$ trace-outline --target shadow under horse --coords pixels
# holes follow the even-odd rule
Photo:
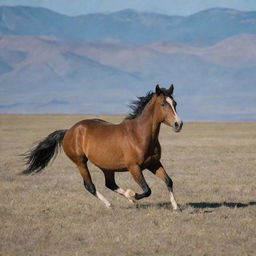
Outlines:
[[[244,208],[249,206],[256,205],[256,202],[254,201],[252,201],[247,203],[233,202],[224,202],[220,203],[214,202],[193,202],[186,204],[194,208],[204,209],[205,208],[218,208],[224,206],[230,208]]]
[[[251,201],[247,203],[235,202],[191,202],[184,205],[180,205],[181,209],[182,210],[187,209],[185,208],[191,207],[195,209],[213,209],[222,207],[235,208],[245,208],[249,206],[256,206],[256,202],[255,201]],[[137,205],[136,205],[132,208],[143,209],[153,208],[162,209],[170,209],[172,206],[170,202],[163,202],[153,203],[147,202],[149,203],[144,203]]]

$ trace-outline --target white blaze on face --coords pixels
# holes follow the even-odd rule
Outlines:
[[[175,110],[175,108],[174,108],[172,99],[170,97],[166,97],[166,100],[167,102],[171,107],[174,113],[176,120],[174,121],[179,122],[180,122],[180,119]]]

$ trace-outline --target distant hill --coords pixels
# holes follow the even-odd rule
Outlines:
[[[44,8],[24,7],[23,6],[11,7],[2,6],[0,9],[0,34],[21,35],[49,35],[68,40],[84,41],[89,42],[102,41],[117,42],[134,45],[151,43],[160,40],[168,41],[174,43],[183,43],[191,45],[210,45],[231,36],[246,33],[256,33],[256,11],[252,12],[244,12],[230,9],[216,8],[200,12],[186,17],[178,16],[172,16],[150,13],[142,13],[129,9],[117,12],[105,14],[101,13],[82,15],[74,17],[59,14]]]
[[[19,7],[0,7],[0,113],[124,113],[128,111],[127,106],[130,100],[142,95],[159,83],[163,86],[175,83],[175,95],[181,116],[186,120],[256,120],[256,39],[255,12],[243,12],[227,9],[211,9],[186,17],[161,15],[152,13],[140,13],[133,10],[128,10],[107,14],[95,14],[70,17],[41,8]]]
[[[75,51],[69,50],[68,44],[54,38],[26,36],[2,36],[0,40],[0,60],[3,59],[3,65],[0,64],[0,68],[2,68],[2,74],[0,77],[0,90],[2,98],[1,100],[0,111],[2,106],[4,111],[17,111],[22,109],[19,105],[29,104],[24,111],[27,112],[33,111],[38,112],[45,111],[45,104],[48,102],[55,102],[59,97],[66,102],[78,104],[78,102],[88,104],[88,100],[94,102],[97,97],[101,102],[106,100],[108,94],[114,94],[123,90],[124,95],[132,97],[128,90],[132,90],[139,80],[136,76],[128,72],[123,71],[117,68],[105,65],[81,55],[76,54]],[[67,106],[65,111],[72,112],[77,111],[77,108],[69,110]],[[10,105],[10,109],[5,107],[6,103]],[[12,58],[16,54],[17,62]],[[39,103],[38,108],[32,104]],[[128,84],[132,85],[128,88],[124,87]],[[120,81],[125,81],[121,87]],[[40,103],[44,103],[42,109]],[[11,103],[15,103],[14,108]],[[124,112],[125,106],[122,107]],[[20,56],[24,56],[23,60]]]

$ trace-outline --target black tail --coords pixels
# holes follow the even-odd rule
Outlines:
[[[23,171],[22,170],[22,174],[26,174],[37,173],[44,169],[47,166],[55,154],[56,156],[61,145],[61,143],[67,130],[57,130],[50,134],[44,139],[41,141],[34,147],[28,151],[24,154],[26,162],[27,167],[28,168]]]

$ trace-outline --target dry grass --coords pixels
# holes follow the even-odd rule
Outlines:
[[[23,152],[35,141],[44,137],[54,130],[69,127],[75,122],[88,117],[75,115],[0,115],[1,127],[1,162],[0,169],[1,187],[0,214],[1,218],[0,237],[0,255],[7,255],[153,255],[255,255],[256,205],[255,201],[256,191],[255,175],[256,157],[256,123],[186,123],[181,134],[175,134],[166,126],[162,126],[161,137],[163,151],[162,162],[174,181],[177,200],[183,210],[182,212],[173,212],[169,204],[167,191],[163,183],[145,171],[146,178],[152,189],[151,197],[141,200],[137,206],[132,206],[123,198],[105,188],[102,173],[91,165],[93,180],[100,192],[113,203],[115,209],[109,210],[99,201],[84,190],[80,174],[63,153],[58,156],[54,163],[39,175],[25,176],[16,175],[23,169],[23,160],[17,155]],[[130,188],[138,191],[138,188],[128,173],[119,173],[116,178],[122,188]],[[121,121],[121,116],[105,116],[101,118],[116,122]]]

